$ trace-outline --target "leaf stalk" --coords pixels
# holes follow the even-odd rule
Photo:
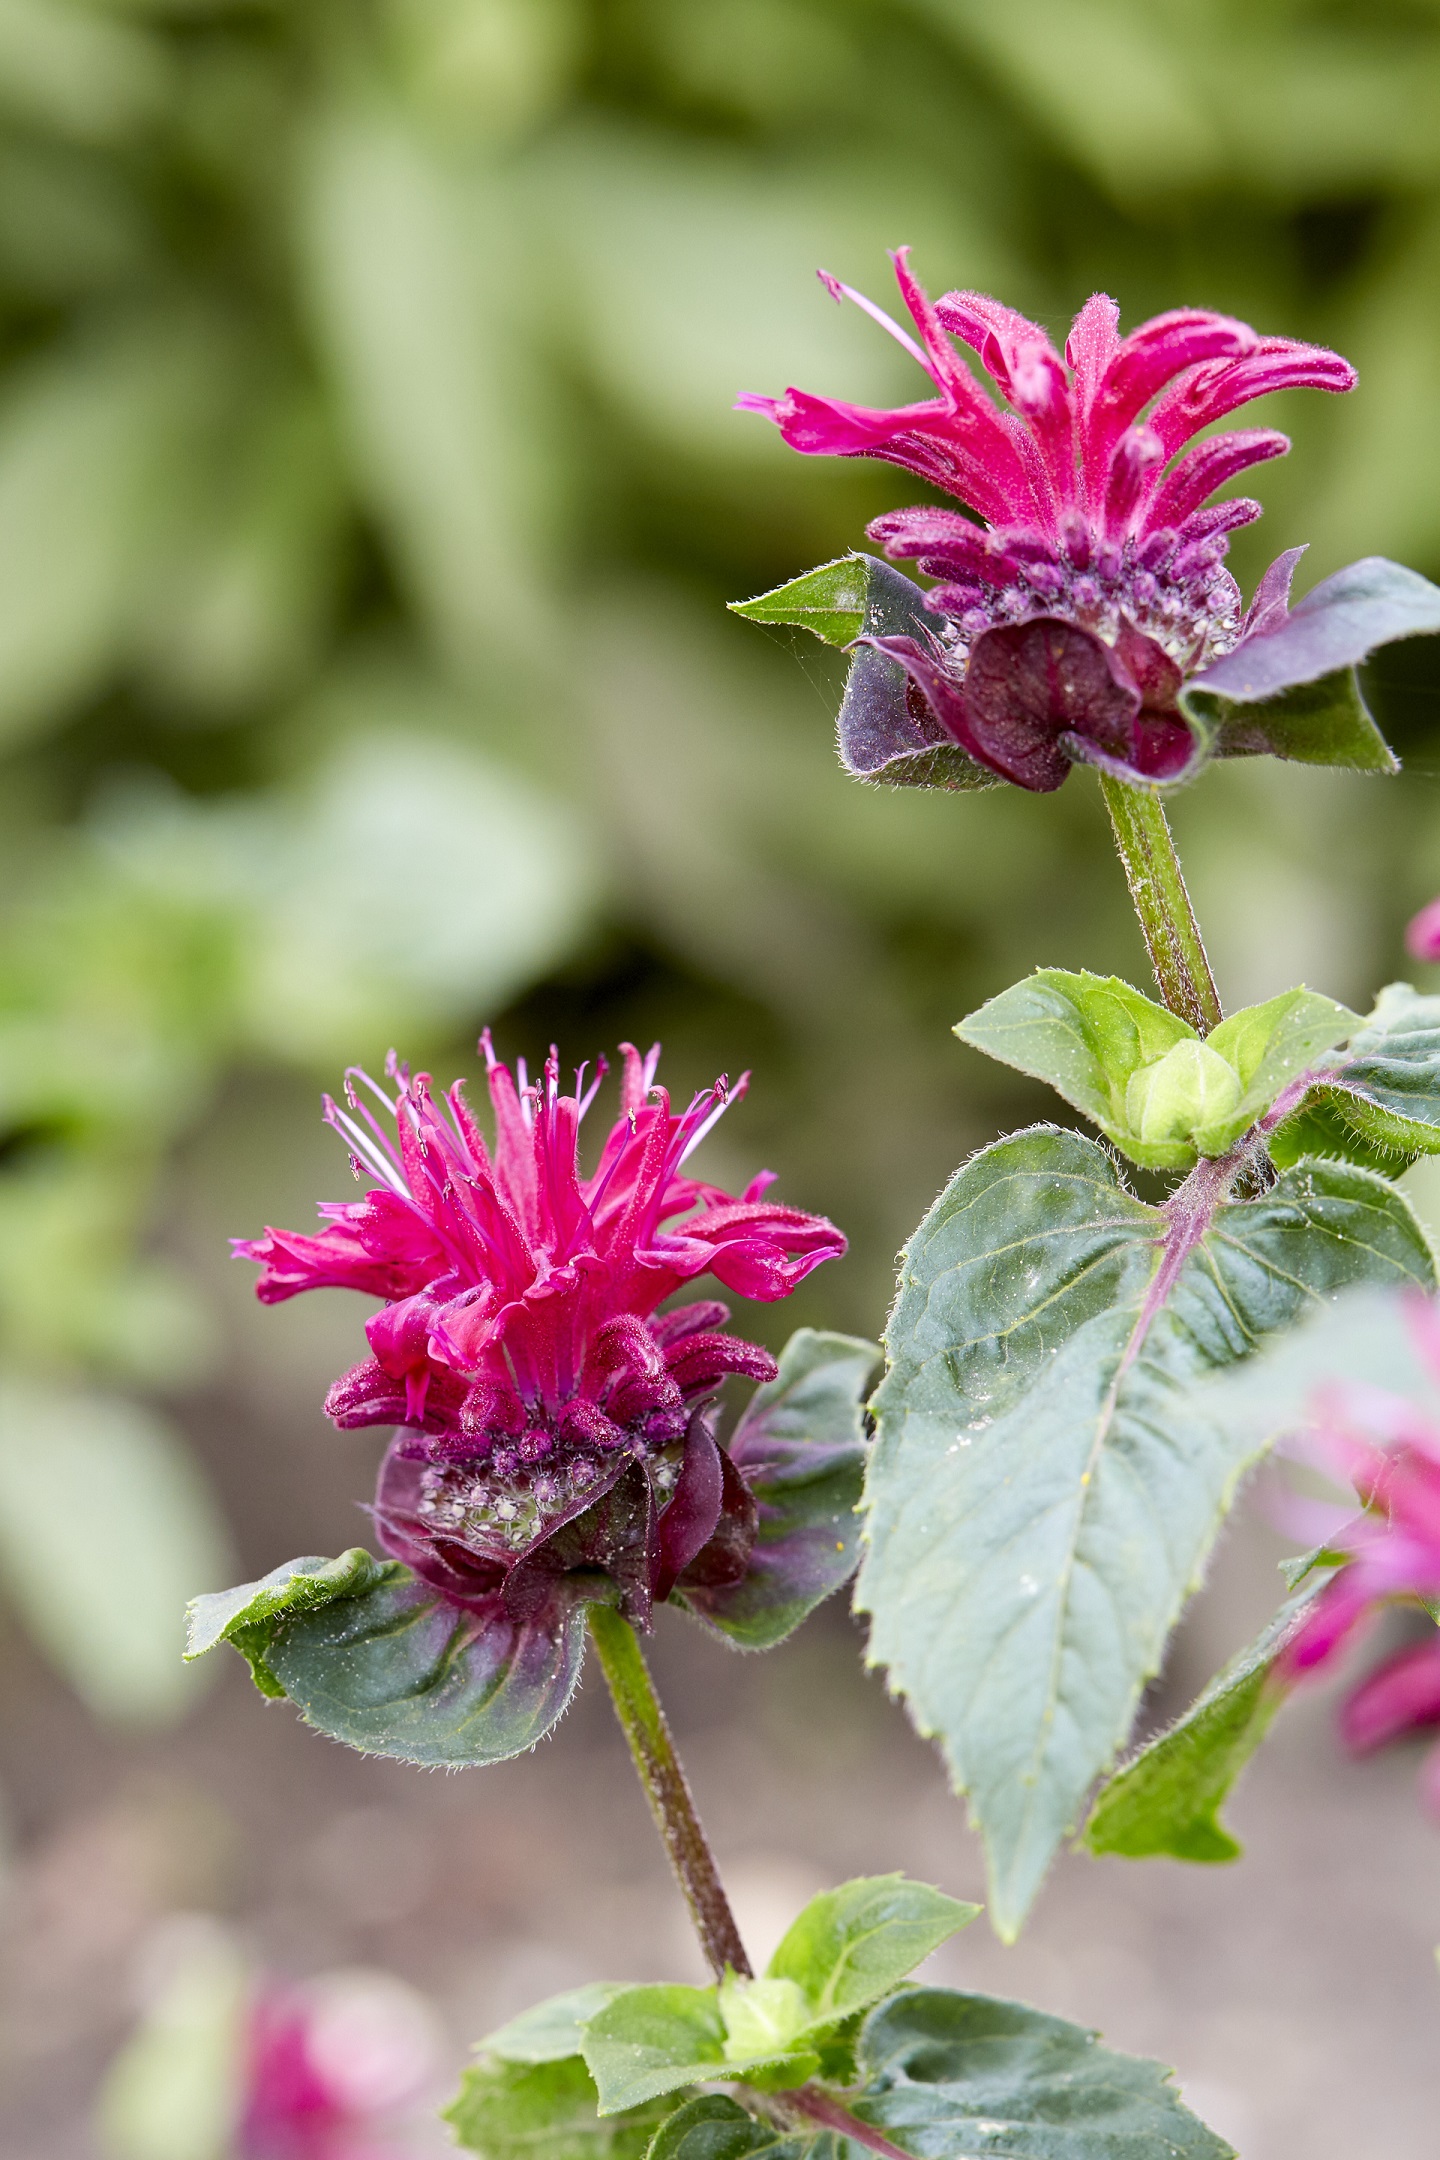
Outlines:
[[[1134,786],[1102,772],[1100,784],[1126,879],[1163,1003],[1203,1036],[1220,1023],[1223,1011],[1164,807],[1156,790]]]

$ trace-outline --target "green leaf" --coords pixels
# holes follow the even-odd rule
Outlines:
[[[817,1605],[851,1577],[859,1558],[858,1508],[867,1446],[863,1405],[881,1353],[869,1341],[806,1328],[793,1334],[782,1353],[777,1379],[755,1390],[728,1442],[728,1451],[757,1501],[758,1533],[744,1578],[727,1588],[685,1588],[675,1600],[743,1649],[767,1649],[784,1640]]]
[[[1309,1098],[1299,1116],[1282,1125],[1270,1144],[1276,1162],[1289,1162],[1308,1139],[1325,1136],[1341,1156],[1389,1164],[1392,1172],[1420,1154],[1440,1152],[1440,997],[1423,995],[1405,983],[1395,983],[1381,990],[1374,1010],[1350,1037],[1342,1056],[1332,1060],[1335,1081]]]
[[[1388,774],[1399,771],[1399,764],[1364,702],[1355,668],[1346,666],[1311,682],[1296,684],[1258,702],[1240,702],[1193,682],[1180,692],[1179,702],[1187,717],[1200,723],[1213,736],[1215,756],[1228,757],[1268,754],[1290,761]]]
[[[1199,1040],[1192,1027],[1118,978],[1040,968],[1030,977],[992,999],[956,1026],[953,1032],[971,1047],[1051,1085],[1120,1146],[1130,1137],[1124,1104],[1131,1076],[1183,1042]],[[1154,1151],[1179,1166],[1193,1161],[1194,1149]]]
[[[817,2137],[803,2133],[787,2133],[757,2119],[733,2100],[721,2094],[701,2094],[671,2114],[656,2135],[646,2160],[761,2160],[801,2160],[817,2145]]]
[[[156,1413],[119,1397],[73,1391],[47,1382],[8,1377],[0,1387],[0,1580],[4,1596],[42,1651],[96,1715],[123,1721],[164,1723],[185,1713],[198,1691],[181,1663],[184,1598],[196,1579],[227,1565],[227,1541],[218,1505],[181,1435]]]
[[[262,1693],[278,1699],[286,1692],[266,1666],[265,1654],[283,1619],[370,1591],[378,1584],[405,1576],[400,1563],[376,1561],[364,1548],[354,1547],[332,1560],[309,1555],[281,1565],[262,1578],[223,1592],[203,1594],[192,1599],[187,1608],[186,1662],[195,1660],[224,1642],[231,1642],[249,1662],[255,1683]]]
[[[641,2160],[668,2110],[662,2101],[602,2118],[597,2111],[597,2092],[582,2060],[573,2057],[533,2063],[510,2060],[483,2060],[465,2071],[457,2098],[442,2112],[459,2145],[490,2160]]]
[[[480,2046],[485,2054],[509,2061],[531,2063],[550,2062],[582,2054],[582,2026],[624,1989],[621,1983],[591,1982],[535,2005],[486,2037]]]
[[[944,1989],[905,1989],[870,2015],[862,2031],[859,2052],[865,2082],[860,2093],[846,2098],[853,2112],[903,2149],[936,2160],[967,2160],[982,2153],[1011,2160],[1216,2160],[1236,2160],[1231,2148],[1187,2110],[1159,2064],[1099,2047],[1095,2033],[1016,2004]]]
[[[1182,1020],[1117,979],[1045,968],[991,1000],[954,1029],[961,1041],[1052,1085],[1139,1165],[1159,1169],[1188,1168],[1199,1154],[1222,1155],[1301,1072],[1354,1031],[1358,1017],[1334,1001],[1301,987],[1233,1015],[1203,1040]]]
[[[818,2066],[813,2051],[793,2051],[787,2043],[748,2055],[734,2050],[719,1991],[671,1984],[626,1988],[586,2024],[583,2037],[583,2053],[599,2094],[600,2113],[610,2115],[687,2086],[718,2077],[744,2077],[750,2081],[767,2070],[791,2085],[803,2084]],[[746,2020],[743,2030],[758,2031],[758,2022]]]
[[[873,1616],[871,1651],[922,1732],[940,1741],[958,1789],[968,1792],[986,1844],[995,1925],[1007,1939],[1017,1932],[1059,1842],[1075,1823],[1088,1787],[1114,1757],[1246,1467],[1265,1442],[1207,1406],[1198,1386],[1352,1282],[1434,1284],[1430,1248],[1405,1199],[1383,1180],[1350,1166],[1303,1162],[1261,1198],[1190,1217],[1193,1237],[1159,1273],[1171,1217],[1129,1194],[1109,1153],[1081,1135],[1040,1127],[990,1147],[957,1172],[907,1247],[887,1341],[891,1367],[874,1402],[879,1428],[867,1475],[867,1548],[856,1603]]]
[[[846,2017],[880,1999],[945,1941],[971,1922],[981,1909],[897,1874],[854,1880],[813,1898],[787,1932],[766,1968],[770,1977],[789,1980],[802,1990],[808,2005],[806,2025]]]
[[[1243,1850],[1218,1817],[1246,1764],[1264,1739],[1285,1695],[1273,1678],[1276,1663],[1305,1609],[1329,1577],[1328,1569],[1310,1579],[1303,1593],[1287,1602],[1259,1636],[1226,1666],[1176,1723],[1147,1743],[1100,1791],[1083,1834],[1091,1851],[1139,1858],[1162,1854],[1193,1862],[1216,1863],[1237,1859]]]
[[[862,554],[851,554],[807,572],[771,591],[747,601],[729,603],[730,611],[756,623],[801,626],[829,645],[844,648],[852,643],[864,627],[870,587],[870,566],[872,559]]]
[[[521,1625],[509,1618],[499,1598],[483,1606],[459,1607],[400,1569],[370,1588],[282,1621],[264,1651],[265,1666],[311,1726],[359,1750],[428,1766],[453,1767],[503,1760],[532,1746],[561,1716],[578,1682],[586,1630],[583,1604]]]

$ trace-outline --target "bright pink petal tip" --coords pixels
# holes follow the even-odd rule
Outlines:
[[[1405,935],[1406,948],[1415,959],[1425,962],[1440,962],[1440,897],[1419,910],[1408,925]]]

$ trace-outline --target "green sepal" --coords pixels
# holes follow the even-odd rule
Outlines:
[[[811,570],[766,593],[746,601],[728,603],[729,611],[755,623],[803,627],[827,644],[842,649],[852,644],[864,628],[870,592],[870,567],[874,559],[860,553],[852,553]]]
[[[1120,979],[1043,968],[967,1017],[953,1030],[964,1043],[1051,1085],[1139,1166],[1160,1170],[1186,1170],[1201,1156],[1220,1156],[1269,1108],[1285,1087],[1360,1026],[1357,1015],[1325,996],[1300,987],[1230,1016],[1203,1039],[1185,1022]],[[1226,1085],[1206,1087],[1211,1069]]]
[[[863,1405],[882,1356],[877,1345],[863,1339],[805,1328],[795,1331],[782,1352],[776,1379],[754,1390],[726,1446],[758,1506],[757,1536],[741,1581],[713,1588],[683,1583],[673,1600],[740,1649],[763,1651],[785,1640],[808,1614],[852,1576],[859,1559],[858,1509],[868,1445]]]
[[[1180,1719],[1150,1741],[1100,1789],[1082,1839],[1092,1852],[1136,1858],[1164,1855],[1192,1862],[1223,1863],[1240,1857],[1243,1847],[1220,1821],[1220,1812],[1243,1770],[1264,1739],[1286,1695],[1275,1674],[1278,1661],[1307,1607],[1331,1575],[1321,1553],[1301,1563],[1307,1587],[1286,1603],[1258,1637],[1222,1670]]]
[[[489,2160],[641,2160],[671,2108],[662,2100],[602,2118],[598,2111],[596,2090],[583,2060],[575,2056],[534,2062],[499,2058],[483,2059],[463,2072],[459,2094],[441,2113],[460,2146]]]
[[[283,1698],[287,1690],[266,1665],[266,1653],[283,1624],[301,1614],[316,1611],[339,1600],[361,1596],[380,1585],[404,1577],[407,1571],[397,1562],[376,1560],[366,1549],[353,1546],[334,1559],[307,1555],[280,1566],[258,1580],[225,1591],[199,1595],[188,1604],[186,1662],[203,1656],[223,1642],[230,1642],[248,1661],[257,1689],[271,1699]]]

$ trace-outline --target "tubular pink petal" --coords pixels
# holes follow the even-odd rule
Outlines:
[[[1146,526],[1180,525],[1218,489],[1250,466],[1289,453],[1290,439],[1279,431],[1258,429],[1231,432],[1209,440],[1184,455],[1161,480],[1146,509]]]
[[[1143,323],[1117,346],[1087,408],[1083,426],[1082,453],[1091,486],[1091,508],[1098,507],[1093,490],[1098,476],[1106,470],[1118,439],[1163,387],[1181,373],[1218,356],[1230,356],[1251,351],[1261,342],[1249,325],[1207,311],[1176,310]],[[1167,442],[1167,456],[1175,446]]]
[[[1164,461],[1164,451],[1158,437],[1148,427],[1136,426],[1127,429],[1119,439],[1112,454],[1103,510],[1104,527],[1108,534],[1122,538],[1134,530],[1150,478]]]
[[[1340,1713],[1341,1733],[1350,1751],[1365,1755],[1415,1730],[1440,1724],[1440,1633],[1433,1638],[1411,1646],[1388,1659],[1356,1687],[1347,1698]]]
[[[1165,443],[1167,455],[1172,455],[1200,430],[1254,399],[1283,389],[1305,387],[1341,394],[1353,388],[1358,378],[1353,367],[1340,356],[1324,348],[1281,339],[1263,339],[1246,356],[1198,367],[1157,403],[1149,421]]]

